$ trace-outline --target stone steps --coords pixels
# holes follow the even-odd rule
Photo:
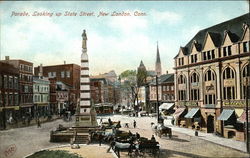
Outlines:
[[[74,139],[74,142],[72,143],[77,144],[86,144],[90,141],[87,139],[89,139],[88,135],[76,135]]]

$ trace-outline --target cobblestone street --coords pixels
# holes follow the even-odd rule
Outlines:
[[[56,128],[59,124],[63,124],[65,126],[71,126],[75,121],[67,122],[62,121],[64,120],[55,120],[57,121],[42,124],[42,128],[37,128],[37,126],[34,126],[23,128],[12,129],[4,131],[0,131],[0,157],[20,158],[42,149],[47,148],[56,147],[64,144],[62,144],[49,142],[49,131]],[[159,141],[161,150],[161,157],[248,157],[249,155],[245,153],[226,147],[209,142],[198,137],[191,136],[177,132],[173,131],[173,138],[171,139],[164,137],[160,138],[156,136],[156,140]],[[150,124],[156,120],[155,118],[145,117],[131,117],[116,115],[109,118],[111,118],[114,121],[121,120],[121,124],[127,123],[129,124],[129,128],[122,127],[122,129],[127,131],[129,130],[133,133],[138,132],[141,136],[149,138],[152,136],[153,132],[152,132]],[[5,152],[7,148],[13,144],[16,146],[16,150],[14,151],[12,155],[6,156]],[[132,128],[132,123],[135,119],[137,123],[137,128]],[[105,122],[109,117],[110,116],[105,116],[107,117],[102,117]],[[122,153],[121,156],[123,157],[127,157],[126,153]],[[84,146],[80,147],[84,149]]]

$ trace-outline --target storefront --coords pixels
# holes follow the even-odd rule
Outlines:
[[[184,117],[186,118],[186,127],[198,130],[201,130],[201,126],[202,120],[201,113],[199,108],[191,108],[188,112]]]

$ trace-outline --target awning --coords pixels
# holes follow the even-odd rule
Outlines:
[[[244,110],[245,109],[235,109],[235,114],[236,112],[237,117],[239,117],[243,114]]]
[[[240,117],[239,116],[238,121],[242,122],[246,122],[246,111],[244,109],[244,111]],[[250,110],[248,110],[248,119],[249,117],[248,122],[250,122]]]
[[[221,120],[226,121],[227,120],[233,115],[234,111],[235,110],[229,109],[223,109],[222,113],[221,114],[217,119],[217,120]]]
[[[164,103],[160,105],[159,108],[161,110],[168,110],[175,105],[173,104],[175,103]]]
[[[195,115],[199,110],[199,108],[193,108],[183,117],[188,118],[193,118]]]
[[[179,117],[185,110],[185,108],[180,108],[176,109],[175,113],[173,115],[175,118]]]

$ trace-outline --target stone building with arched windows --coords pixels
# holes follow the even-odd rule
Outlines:
[[[238,17],[221,23],[199,31],[184,47],[180,47],[178,54],[174,59],[175,61],[175,104],[176,112],[174,116],[176,120],[176,124],[185,127],[197,129],[210,133],[216,133],[225,137],[243,141],[245,138],[244,130],[245,116],[245,110],[246,104],[245,99],[246,95],[247,79],[250,80],[250,54],[249,50],[250,46],[250,40],[249,33],[250,25],[250,13]]]

